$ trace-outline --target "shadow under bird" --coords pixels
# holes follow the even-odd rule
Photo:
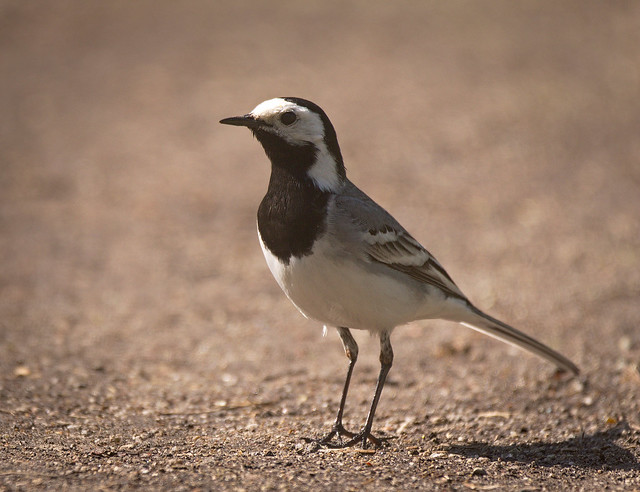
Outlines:
[[[335,130],[324,111],[311,101],[295,97],[282,97],[264,101],[246,115],[223,119],[219,123],[247,127],[261,144],[271,163],[271,174],[267,191],[259,207],[257,217],[258,235],[268,266],[279,285],[291,301],[306,317],[337,328],[349,361],[346,378],[336,419],[331,431],[315,442],[328,447],[346,447],[360,443],[364,449],[370,441],[378,447],[382,442],[371,433],[375,412],[394,357],[389,337],[396,326],[420,319],[441,319],[454,321],[529,351],[554,363],[561,369],[577,374],[579,370],[570,360],[524,333],[482,312],[471,303],[437,260],[386,211],[352,183],[347,177]],[[343,414],[352,372],[358,356],[358,347],[349,329],[367,330],[379,336],[381,366],[374,395],[364,427],[357,434],[343,428]]]

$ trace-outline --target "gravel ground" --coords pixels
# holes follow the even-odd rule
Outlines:
[[[0,490],[276,490],[333,489],[346,490],[640,490],[640,97],[640,2],[368,2],[38,1],[0,1],[0,467]],[[266,268],[255,234],[255,211],[268,182],[269,165],[248,132],[217,125],[220,118],[246,112],[266,98],[293,95],[320,103],[335,123],[351,178],[388,209],[437,256],[461,287],[479,307],[543,340],[573,359],[584,371],[578,379],[556,374],[549,364],[451,323],[417,322],[394,331],[395,362],[373,426],[388,444],[375,452],[314,450],[302,439],[326,433],[334,417],[347,364],[337,334],[302,318],[282,295]],[[346,411],[346,426],[357,429],[364,421],[378,370],[377,340],[355,332],[361,350]]]

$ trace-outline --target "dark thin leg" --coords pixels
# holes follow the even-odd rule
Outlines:
[[[341,338],[346,354],[350,361],[346,378],[341,398],[339,409],[334,427],[342,428],[342,421],[344,410],[352,373],[358,356],[358,346],[355,340],[350,333],[349,329],[340,327],[342,328],[338,328],[338,332]]]
[[[353,437],[355,434],[344,429],[342,421],[347,396],[353,369],[357,360],[358,352],[358,346],[355,340],[352,336],[348,328],[340,327],[337,329],[343,344],[345,352],[350,361],[338,411],[337,416],[331,431],[328,435],[318,440],[317,442],[324,445],[328,445],[335,435],[342,436]]]
[[[374,437],[371,433],[372,425],[377,407],[385,382],[393,361],[393,351],[390,342],[390,335],[387,331],[380,335],[380,342],[381,348],[380,357],[381,367],[376,386],[375,392],[367,418],[365,425],[361,432],[353,436],[350,440],[345,443],[341,443],[338,445],[332,445],[326,442],[321,442],[331,447],[349,447],[361,442],[363,450],[367,448],[367,441],[371,442],[376,446],[381,446],[381,440]],[[344,393],[342,397],[347,397]],[[341,413],[339,412],[339,416],[341,419]]]

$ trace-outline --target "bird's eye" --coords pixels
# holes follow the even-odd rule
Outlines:
[[[280,117],[280,121],[285,125],[290,125],[296,121],[297,117],[294,112],[290,111],[288,111],[283,113]]]

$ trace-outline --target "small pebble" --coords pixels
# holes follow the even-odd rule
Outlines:
[[[31,371],[29,367],[25,366],[17,366],[14,370],[13,372],[15,377],[26,377],[31,375]]]

